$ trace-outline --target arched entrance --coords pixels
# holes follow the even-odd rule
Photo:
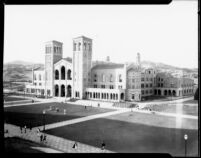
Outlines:
[[[71,89],[72,89],[70,85],[68,85],[67,88],[67,97],[71,97]]]
[[[165,90],[164,93],[165,96],[167,96],[167,90]]]
[[[124,93],[121,93],[120,97],[122,101],[123,99],[124,101]]]
[[[155,88],[154,93],[156,96],[157,94],[157,90]]]
[[[176,96],[176,91],[174,89],[172,93],[173,93],[173,96]]]
[[[55,96],[58,97],[59,95],[59,86],[57,85],[55,85]]]
[[[63,85],[61,85],[61,97],[65,97],[65,86]]]
[[[70,68],[67,72],[67,79],[70,80],[71,80],[71,72]]]
[[[59,71],[57,70],[55,70],[55,80],[58,80],[59,78]]]
[[[61,80],[65,80],[65,67],[63,65],[61,68]]]
[[[158,95],[161,95],[161,90],[159,88],[158,93]]]
[[[171,94],[171,90],[169,90],[168,93],[169,96],[173,95]]]

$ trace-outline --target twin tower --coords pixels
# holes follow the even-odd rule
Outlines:
[[[78,37],[73,39],[73,55],[72,66],[70,67],[72,74],[72,80],[70,84],[72,85],[72,96],[70,96],[74,98],[78,98],[82,99],[85,98],[85,89],[90,86],[91,78],[92,57],[92,39],[82,36]],[[51,95],[49,96],[54,96],[54,80],[55,76],[54,69],[54,64],[61,60],[63,57],[63,45],[61,42],[55,41],[51,41],[46,43],[45,48],[46,46],[45,57],[45,93]]]

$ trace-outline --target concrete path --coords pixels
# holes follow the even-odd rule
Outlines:
[[[109,116],[119,114],[130,111],[129,109],[121,109],[121,110],[109,112],[98,114],[93,115],[80,118],[69,120],[56,123],[45,125],[45,128],[46,130],[60,127],[68,125],[82,122],[95,119]],[[39,126],[38,128],[43,129],[43,126]]]
[[[20,128],[17,126],[9,124],[4,124],[4,129],[6,130],[7,128],[9,132],[8,134],[4,134],[4,137],[15,137],[13,136],[19,137],[23,139],[32,141],[38,143],[42,144],[53,149],[54,150],[50,150],[47,152],[53,152],[57,149],[56,153],[63,153],[61,152],[70,153],[110,153],[113,151],[106,150],[102,150],[99,148],[88,145],[78,142],[77,141],[78,146],[77,149],[72,148],[75,142],[70,140],[47,134],[45,134],[47,137],[46,142],[40,142],[40,137],[37,136],[37,128],[33,128],[31,132],[28,128],[26,133],[22,133],[20,132]],[[100,145],[101,147],[101,144]]]

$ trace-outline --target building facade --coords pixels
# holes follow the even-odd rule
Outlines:
[[[110,62],[109,56],[106,58],[107,62],[97,63],[92,67],[92,39],[83,36],[81,36],[73,39],[73,58],[68,57],[63,59],[63,43],[56,41],[50,41],[45,43],[45,61],[44,68],[32,69],[32,83],[26,86],[26,92],[33,94],[53,97],[72,98],[97,100],[117,102],[126,101],[140,101],[149,96],[176,96],[193,95],[193,80],[188,78],[180,78],[174,77],[167,73],[163,72],[158,73],[154,68],[144,68],[141,66],[140,55],[138,52],[137,54],[135,63],[130,64],[114,63]]]

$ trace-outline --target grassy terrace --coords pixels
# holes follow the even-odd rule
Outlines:
[[[4,138],[4,147],[5,147],[4,149],[5,153],[42,153],[44,152],[31,148],[34,147],[46,147],[40,144],[34,143],[30,141],[24,140],[17,137],[12,137],[14,138]]]
[[[189,100],[187,101],[182,102],[185,104],[191,103],[189,104],[198,104],[198,100]]]
[[[5,122],[13,124],[20,126],[20,125],[24,126],[25,125],[28,127],[30,125],[33,127],[39,126],[43,125],[43,110],[46,109],[45,120],[46,124],[49,124],[62,121],[69,120],[86,116],[113,111],[115,110],[106,109],[95,107],[87,107],[87,109],[83,106],[69,104],[63,103],[58,103],[54,102],[56,103],[41,103],[32,105],[28,105],[12,107],[8,107],[4,108],[4,116]],[[54,107],[59,109],[59,112],[54,111],[56,110],[49,111],[50,106]],[[66,109],[66,115],[64,115],[64,109]]]
[[[175,105],[177,104],[162,104],[156,105],[158,104],[152,104],[154,105],[149,105],[149,109],[150,108],[155,111],[164,112],[171,113],[184,114],[198,116],[198,106],[193,106],[185,104],[181,105],[182,104]],[[146,106],[144,109],[148,109]]]
[[[101,118],[70,125],[49,130],[45,131],[50,134],[65,138],[76,141],[95,146],[100,147],[102,141],[106,142],[106,149],[118,152],[139,153],[169,153],[175,156],[184,156],[184,134],[188,134],[188,155],[194,156],[198,156],[198,131],[195,126],[197,120],[184,120],[185,122],[182,126],[188,127],[188,125],[191,125],[193,121],[195,121],[194,126],[190,129],[175,129],[175,119],[167,117],[148,114],[142,114],[133,112],[132,116],[128,113],[121,114],[115,115],[105,118]]]
[[[23,98],[14,97],[8,96],[10,97],[4,97],[4,99],[6,102],[15,101],[27,100],[29,99]]]

